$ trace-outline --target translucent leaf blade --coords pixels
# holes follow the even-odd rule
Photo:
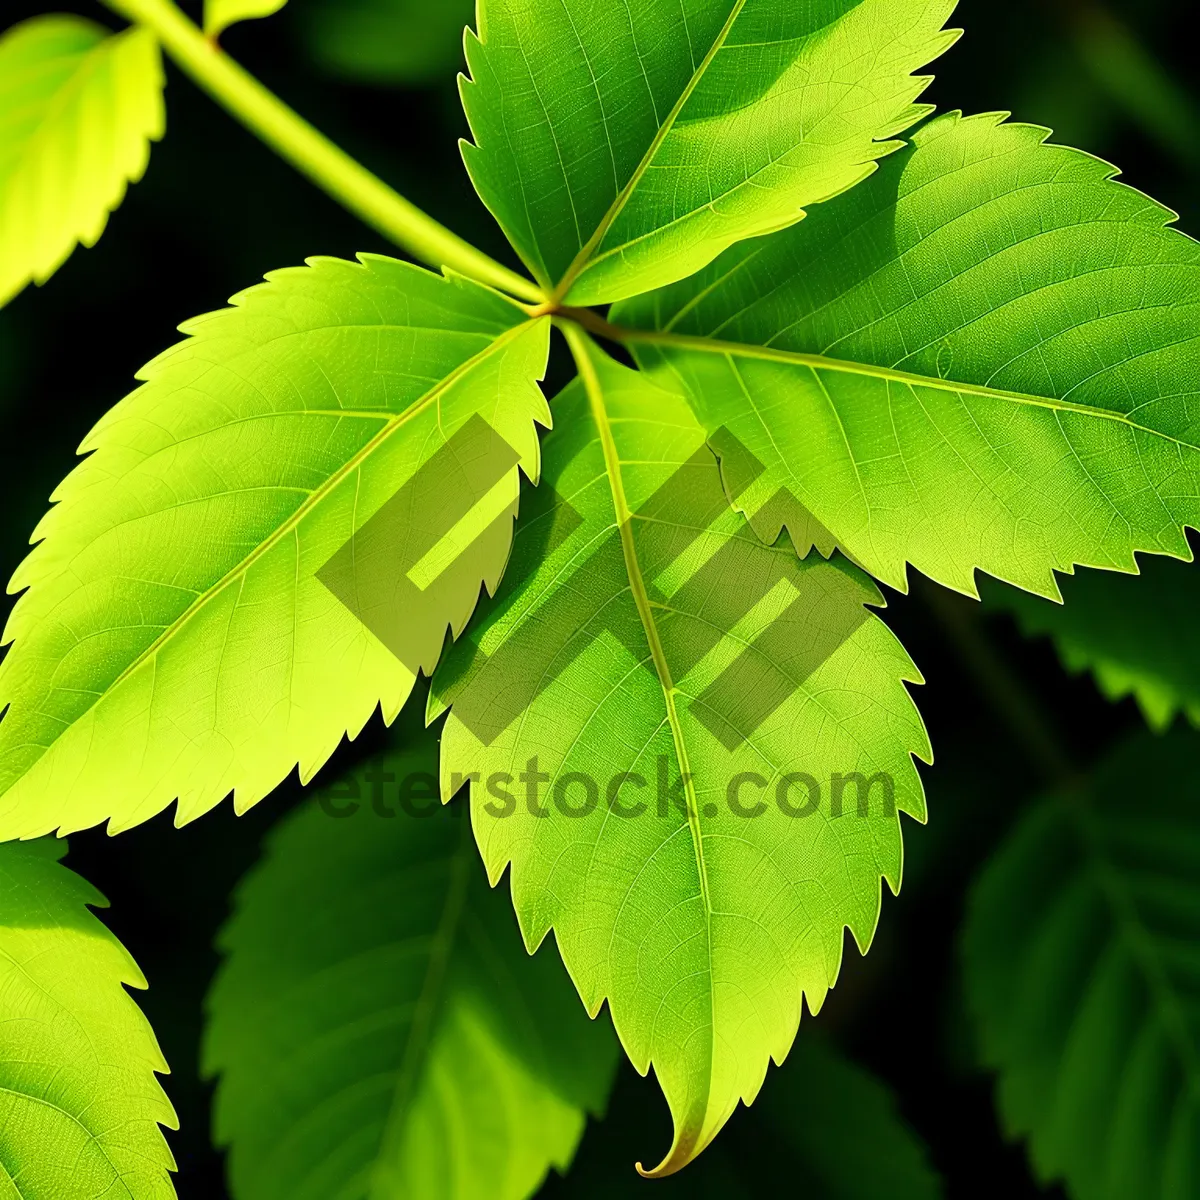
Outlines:
[[[220,1077],[216,1099],[217,1137],[230,1151],[232,1194],[246,1200],[323,1200],[337,1196],[418,1196],[431,1200],[522,1200],[536,1191],[548,1169],[568,1167],[589,1114],[604,1109],[618,1052],[606,1022],[589,1022],[560,963],[549,949],[528,958],[505,896],[490,893],[462,812],[439,806],[432,756],[395,753],[365,766],[287,819],[273,834],[265,859],[240,887],[236,914],[220,938],[227,959],[209,997],[206,1069]]]
[[[461,279],[447,280],[391,259],[371,258],[358,265],[332,259],[277,273],[224,310],[188,324],[190,336],[143,371],[144,384],[104,418],[83,445],[88,455],[61,487],[9,589],[20,592],[3,639],[12,643],[0,674],[0,836],[27,837],[57,828],[77,829],[108,819],[114,831],[146,819],[178,797],[177,821],[193,819],[233,791],[239,812],[260,800],[296,766],[307,781],[346,733],[355,736],[378,705],[390,721],[408,696],[416,671],[432,671],[448,628],[461,631],[484,586],[494,590],[504,566],[521,473],[538,476],[537,422],[550,420],[537,382],[545,368],[549,328],[496,294]],[[429,532],[423,519],[439,490],[414,486],[433,459],[454,461],[460,432],[478,426],[492,430],[512,451],[514,463],[496,482],[505,504],[473,527],[470,513],[455,527],[465,552],[424,596],[418,644],[402,659],[371,631],[372,613],[349,607],[318,576],[327,563],[364,542],[373,519],[392,501],[409,505],[399,531]],[[415,621],[415,585],[396,615]],[[390,549],[375,539],[373,562]]]
[[[771,1058],[781,1062],[795,1034],[803,995],[815,1013],[838,974],[846,926],[865,950],[879,915],[882,877],[898,889],[901,870],[900,810],[924,819],[924,800],[912,755],[929,756],[927,737],[904,684],[920,679],[907,655],[865,606],[882,602],[873,587],[845,562],[797,561],[791,546],[763,547],[727,503],[715,459],[683,400],[592,350],[583,358],[590,394],[578,383],[558,398],[539,509],[522,524],[505,584],[471,644],[459,645],[436,674],[432,713],[451,707],[442,736],[443,793],[471,777],[475,833],[493,881],[510,868],[513,899],[528,945],[537,945],[551,929],[588,1011],[608,1003],[626,1051],[639,1072],[653,1067],[675,1118],[675,1143],[653,1174],[678,1171],[711,1141],[738,1103],[755,1099]]]
[[[89,884],[57,862],[66,845],[37,842],[0,844],[0,1130],[0,1191],[16,1196],[129,1197],[133,1200],[175,1200],[169,1173],[176,1167],[161,1128],[177,1129],[176,1117],[155,1075],[168,1070],[149,1025],[123,985],[144,989],[146,981],[128,953],[88,909],[106,902]]]
[[[929,81],[912,75],[950,46],[956,35],[943,30],[954,0],[827,0],[799,6],[784,0],[647,0],[631,5],[486,0],[480,6],[478,35],[466,38],[471,79],[463,82],[463,101],[475,140],[463,152],[476,188],[538,280],[574,305],[612,301],[690,275],[731,244],[798,221],[807,206],[837,195],[866,177],[895,143],[887,141],[926,111],[913,102]]]
[[[1200,521],[1200,432],[1195,415],[1200,346],[1195,317],[1200,285],[1200,245],[1170,227],[1174,215],[1112,177],[1115,169],[1085,154],[1048,144],[1043,129],[951,114],[927,124],[863,186],[784,233],[736,248],[692,280],[621,306],[613,319],[648,330],[642,363],[660,365],[685,387],[710,429],[727,424],[769,469],[760,486],[786,488],[854,560],[892,586],[906,587],[906,563],[952,588],[973,594],[977,569],[1044,595],[1058,595],[1052,572],[1077,564],[1129,571],[1137,550],[1190,557],[1182,528]]]
[[[0,39],[0,304],[6,303],[29,283],[44,283],[70,255],[77,243],[90,247],[100,238],[110,213],[122,202],[128,183],[140,180],[148,164],[149,144],[164,133],[163,78],[159,49],[152,35],[138,28],[116,35],[83,18],[55,15],[34,18],[11,28]]]

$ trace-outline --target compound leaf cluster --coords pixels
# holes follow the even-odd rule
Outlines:
[[[441,797],[470,785],[471,827],[493,884],[506,872],[527,949],[552,934],[589,1014],[607,1004],[626,1053],[643,1074],[653,1067],[674,1116],[674,1141],[653,1175],[681,1169],[759,1089],[838,976],[846,928],[864,952],[903,866],[899,814],[926,817],[915,761],[932,755],[908,688],[921,676],[878,615],[876,580],[905,589],[908,567],[973,595],[978,571],[1057,599],[1057,573],[1083,566],[1134,572],[1138,552],[1190,559],[1185,527],[1200,525],[1199,250],[1164,208],[1114,179],[1114,168],[999,115],[927,117],[922,69],[952,44],[951,0],[480,0],[461,90],[473,140],[463,146],[469,176],[542,291],[529,305],[465,278],[370,255],[284,270],[195,322],[91,433],[15,577],[0,678],[0,839],[140,823],[175,801],[180,824],[232,796],[242,812],[298,768],[304,782],[379,709],[393,721],[421,674],[433,674],[428,718],[442,719]],[[585,1117],[603,1102],[609,1062],[596,1030],[553,1000],[569,990],[546,953],[526,964],[470,869],[454,820],[335,823],[313,807],[283,828],[229,929],[208,1049],[236,1186],[245,1198],[328,1194],[335,1177],[357,1194],[525,1195],[572,1154]],[[1182,1194],[1194,1172],[1194,1028],[1165,927],[1195,918],[1186,879],[1151,880],[1111,844],[1169,850],[1175,809],[1141,831],[1097,810],[1047,806],[981,888],[969,943],[974,995],[1014,1129],[1031,1133],[1043,1172],[1076,1180],[1081,1195]],[[77,240],[92,242],[162,126],[158,47],[142,29],[112,37],[73,18],[48,18],[8,33],[0,55],[0,301],[55,269]],[[1099,610],[1061,640],[1114,691],[1134,690],[1157,721],[1196,705],[1152,637],[1117,649]],[[1172,1124],[1149,1131],[1121,1110],[1107,1150],[1067,1138],[1063,1122],[1096,1102],[1088,1071],[1116,1071],[1125,1053],[1132,1095],[1175,1096]],[[1031,1015],[1024,969],[1036,959],[1068,994],[1090,961],[1095,999],[1076,1033]],[[557,325],[580,373],[556,398],[542,472],[539,431],[552,417],[540,387]],[[347,936],[395,966],[387,987],[333,960]],[[208,31],[279,8],[278,0],[209,0]],[[512,453],[477,489],[482,429]],[[1028,1069],[1022,1019],[1067,1082]],[[487,1080],[512,1103],[481,1113],[465,1079]],[[1045,883],[1008,907],[997,898],[1026,870]],[[321,892],[309,926],[296,921],[297,888]],[[487,1130],[466,1147],[452,1136],[456,1114]],[[319,1103],[329,1090],[352,1101],[326,1123]],[[341,988],[305,991],[322,972],[349,972]],[[635,366],[619,363],[592,336],[626,344]],[[1123,1041],[1131,1012],[1148,1017],[1141,1041]]]

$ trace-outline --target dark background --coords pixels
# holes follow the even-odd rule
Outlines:
[[[866,960],[849,943],[841,980],[814,1028],[826,1032],[896,1089],[903,1114],[926,1140],[951,1196],[976,1197],[983,1182],[1012,1198],[1045,1195],[1031,1179],[1022,1149],[1006,1143],[997,1129],[989,1080],[978,1071],[957,981],[957,938],[968,884],[1024,804],[1044,786],[1039,735],[1085,766],[1141,718],[1130,703],[1107,706],[1088,680],[1066,677],[1047,642],[1022,643],[1006,618],[983,618],[974,603],[948,596],[939,605],[919,580],[910,596],[891,595],[888,619],[928,679],[917,697],[939,760],[925,772],[932,822],[923,830],[907,822],[906,881],[900,900],[886,896],[880,931]],[[0,576],[7,578],[23,556],[29,534],[91,425],[129,389],[135,369],[175,340],[179,322],[214,308],[270,270],[313,256],[390,248],[271,154],[170,67],[167,136],[96,249],[78,252],[43,289],[29,289],[0,314]],[[942,108],[1009,111],[1121,166],[1126,180],[1180,211],[1184,230],[1200,233],[1200,140],[1188,0],[962,0],[956,20],[968,33],[940,63],[929,97]],[[113,840],[98,829],[72,836],[69,863],[104,891],[113,904],[105,919],[142,965],[152,987],[138,996],[173,1067],[167,1086],[183,1126],[170,1140],[180,1163],[179,1192],[184,1198],[225,1196],[221,1157],[209,1147],[209,1089],[196,1067],[204,994],[217,962],[211,941],[228,910],[229,889],[256,857],[262,834],[300,795],[294,779],[241,819],[228,803],[180,832],[167,813]],[[496,256],[511,261],[501,235],[469,186],[455,143],[466,131],[449,70],[434,87],[362,85],[318,65],[305,31],[334,0],[293,0],[283,14],[229,31],[225,46],[301,112],[413,200]],[[697,1185],[731,1155],[750,1195],[772,1194],[780,1185],[749,1111],[739,1110],[714,1150],[676,1182],[640,1185],[630,1167],[668,1145],[670,1119],[655,1086],[624,1066],[604,1125],[590,1125],[576,1167],[594,1178],[620,1165],[618,1194],[674,1195]],[[322,779],[380,743],[377,721],[355,747],[343,747]],[[2,26],[45,9],[44,5],[4,0]],[[98,4],[57,5],[117,25]],[[551,1179],[546,1194],[571,1195],[573,1184]],[[1006,671],[1023,691],[1005,702]]]

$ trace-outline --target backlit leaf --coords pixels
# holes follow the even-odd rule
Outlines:
[[[527,956],[509,905],[490,892],[463,811],[438,805],[434,755],[389,753],[359,769],[285,820],[273,835],[265,858],[240,887],[236,914],[220,938],[227,958],[210,996],[205,1056],[208,1072],[221,1075],[216,1098],[216,1137],[230,1148],[230,1180],[236,1200],[522,1200],[535,1192],[550,1167],[568,1167],[589,1114],[603,1110],[618,1056],[607,1021],[589,1022],[554,951]]]
[[[175,1200],[169,1173],[176,1168],[160,1127],[177,1128],[176,1117],[155,1075],[168,1070],[150,1027],[123,985],[144,989],[147,982],[127,951],[87,908],[107,906],[102,895],[59,862],[66,843],[40,842],[0,844],[0,1196],[36,1200]]]
[[[481,583],[494,588],[507,556],[520,469],[537,477],[536,422],[550,419],[537,381],[546,363],[548,328],[496,294],[460,279],[444,279],[392,259],[366,258],[361,265],[326,258],[282,272],[235,298],[233,307],[188,323],[190,337],[143,370],[144,384],[106,416],[83,443],[88,456],[55,492],[55,504],[34,534],[39,543],[9,585],[20,592],[3,640],[12,644],[0,673],[0,838],[79,829],[109,819],[113,831],[144,821],[178,797],[177,822],[190,821],[233,791],[239,812],[259,801],[299,763],[302,779],[310,779],[347,731],[355,736],[378,705],[390,721],[406,699],[418,669],[432,671],[448,627],[459,632],[477,601]],[[443,451],[453,457],[457,434],[485,423],[506,442],[513,456],[492,493],[499,505],[485,518],[467,513],[455,529],[467,552],[445,573],[436,611],[423,613],[415,656],[402,662],[344,602],[316,575],[337,556],[366,549],[368,522],[390,499],[412,500],[399,524],[414,540],[427,531],[427,510],[461,498],[454,485],[412,497],[400,488]],[[392,620],[417,626],[415,609],[400,604]]]
[[[95,23],[72,15],[39,16],[12,27],[0,39],[0,304],[6,303],[30,282],[43,283],[59,268],[79,242],[89,248],[100,238],[110,213],[121,203],[128,183],[139,181],[147,166],[150,141],[160,138],[164,132],[163,77],[158,45],[147,30],[134,29],[115,35]]]
[[[475,140],[463,150],[475,186],[539,282],[574,305],[616,300],[689,275],[733,243],[799,221],[806,208],[860,183],[898,142],[888,141],[929,110],[913,102],[930,80],[913,75],[952,44],[957,34],[943,30],[955,0],[637,0],[637,4],[568,0],[480,0],[477,37],[468,34],[464,104]]]
[[[452,706],[441,737],[443,794],[470,776],[476,837],[493,881],[510,867],[513,898],[527,943],[536,947],[551,929],[589,1012],[607,1001],[626,1052],[642,1074],[653,1066],[675,1117],[675,1141],[654,1174],[678,1171],[710,1142],[740,1101],[753,1101],[772,1058],[781,1062],[795,1037],[803,995],[816,1013],[839,972],[846,926],[865,951],[881,910],[881,877],[897,890],[901,871],[899,810],[924,820],[924,798],[912,756],[930,757],[925,731],[904,684],[920,679],[908,656],[868,606],[883,603],[872,585],[844,561],[797,560],[790,544],[764,547],[727,503],[716,462],[683,399],[616,363],[570,331],[584,378],[558,397],[537,509],[522,522],[502,589],[472,641],[457,645],[436,677],[431,715]]]
[[[204,33],[211,38],[216,38],[228,27],[241,21],[268,17],[282,9],[288,0],[205,0],[204,15]]]
[[[1182,527],[1200,523],[1200,245],[1169,226],[1175,216],[1140,193],[1113,181],[1114,168],[1081,152],[1047,144],[1044,129],[952,114],[927,124],[866,183],[789,230],[733,249],[696,278],[620,306],[612,320],[648,330],[638,357],[684,386],[710,431],[727,425],[766,467],[758,489],[785,488],[863,568],[895,587],[906,587],[906,564],[951,587],[973,594],[977,569],[1044,595],[1058,595],[1052,571],[1078,564],[1130,571],[1137,550],[1190,558]],[[778,524],[759,525],[762,536],[773,540]]]

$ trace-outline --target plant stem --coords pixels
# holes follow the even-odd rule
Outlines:
[[[178,65],[224,108],[287,161],[355,215],[409,253],[435,267],[446,266],[470,278],[535,303],[545,299],[537,285],[489,257],[418,209],[305,121],[210,40],[169,0],[102,0],[112,11],[152,31]]]

